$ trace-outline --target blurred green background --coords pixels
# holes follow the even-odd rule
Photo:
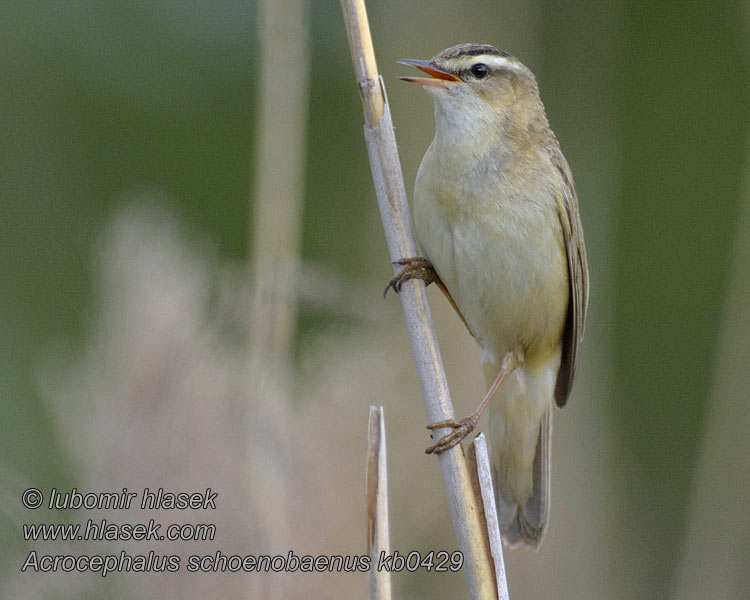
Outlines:
[[[750,2],[589,2],[385,1],[369,6],[374,43],[388,91],[408,191],[433,131],[431,101],[422,93],[398,82],[397,58],[426,58],[461,41],[490,43],[516,54],[536,74],[551,123],[575,175],[591,269],[590,318],[575,406],[599,405],[589,424],[607,432],[607,473],[611,478],[606,507],[607,548],[568,538],[576,553],[598,554],[607,582],[547,590],[532,588],[534,597],[587,597],[656,598],[677,594],[711,402],[723,394],[717,374],[747,378],[748,342],[718,361],[728,334],[748,329],[748,297],[739,294],[740,310],[730,308],[731,288],[747,281],[747,264],[737,264],[747,243],[750,76]],[[255,143],[260,51],[255,2],[104,1],[3,3],[1,9],[0,159],[1,187],[0,402],[2,407],[3,537],[15,551],[24,549],[15,519],[21,481],[41,488],[74,486],[81,474],[39,384],[40,366],[50,353],[80,354],[91,329],[96,290],[92,269],[98,241],[115,213],[144,192],[165,198],[187,238],[208,243],[219,261],[246,261],[251,244]],[[310,76],[302,260],[322,267],[376,299],[390,273],[362,135],[362,116],[338,2],[318,0],[309,4]],[[359,331],[355,317],[302,306],[295,338],[296,359],[331,331]],[[747,462],[740,462],[721,483],[714,509],[723,511],[722,498],[748,492]],[[750,426],[746,387],[729,395],[738,410],[733,419]],[[400,597],[439,596],[429,583],[401,584]],[[1,554],[3,574],[17,576],[18,554]],[[750,565],[747,543],[742,557],[707,556],[705,560]],[[556,445],[565,432],[563,421],[576,418],[574,409],[556,415]],[[729,594],[712,597],[747,597],[748,590],[733,580]],[[748,526],[748,517],[726,514],[723,520]],[[555,457],[556,476],[565,480],[565,461]],[[423,426],[418,416],[409,427],[417,439]],[[589,480],[584,476],[572,483],[585,491]],[[475,403],[466,398],[457,412],[464,412]],[[423,464],[419,454],[398,459]],[[564,509],[554,508],[552,528]],[[564,553],[555,568],[566,571]],[[305,402],[304,386],[294,401]]]

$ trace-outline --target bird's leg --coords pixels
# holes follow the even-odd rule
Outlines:
[[[504,358],[497,376],[481,403],[473,413],[457,422],[454,419],[427,424],[427,429],[432,430],[451,427],[454,431],[442,437],[434,444],[425,450],[427,454],[434,453],[441,454],[458,444],[470,433],[474,430],[480,418],[504,380],[520,363],[522,359],[516,352],[509,352]]]
[[[399,293],[403,284],[410,279],[422,279],[427,286],[431,283],[440,281],[438,276],[432,264],[429,260],[422,257],[412,257],[398,260],[392,264],[402,265],[404,268],[391,278],[384,291],[384,298],[390,288]]]

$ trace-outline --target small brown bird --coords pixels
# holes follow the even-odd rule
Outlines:
[[[429,74],[430,78],[401,78],[423,86],[435,102],[436,136],[423,158],[416,180],[413,210],[416,232],[425,257],[403,259],[404,268],[388,285],[398,291],[404,282],[415,277],[438,283],[483,351],[482,363],[489,391],[475,412],[458,422],[429,424],[428,428],[452,427],[455,431],[437,441],[428,451],[442,452],[460,442],[473,429],[486,406],[490,405],[489,439],[501,529],[506,543],[540,547],[548,522],[551,408],[564,406],[571,391],[583,334],[588,295],[587,263],[576,195],[570,169],[548,124],[533,73],[512,56],[489,45],[463,44],[444,50],[428,61],[401,60]]]

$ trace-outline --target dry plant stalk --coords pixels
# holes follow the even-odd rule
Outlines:
[[[391,261],[418,255],[412,230],[402,173],[389,109],[382,80],[378,74],[364,0],[340,0],[365,117],[365,138]],[[497,591],[489,549],[480,517],[480,506],[474,493],[462,447],[458,445],[438,457],[460,550],[464,557],[464,570],[469,586],[470,597],[476,599],[497,598]],[[412,280],[402,288],[400,296],[408,333],[430,422],[452,419],[454,415],[444,371],[427,301],[424,282]],[[436,436],[444,434],[447,430],[438,430]]]
[[[747,318],[747,299],[750,292],[750,277],[746,268],[750,260],[750,154],[746,168],[744,197],[738,227],[717,357],[715,364],[714,382],[707,411],[697,471],[694,478],[690,514],[682,540],[682,555],[673,590],[673,598],[690,600],[709,597],[720,598],[741,597],[747,594],[740,591],[747,588],[747,566],[750,556],[746,533],[750,530],[750,513],[747,508],[747,498],[750,493],[750,474],[745,466],[750,460],[750,442],[747,435],[747,424],[750,417],[750,406],[747,401],[747,391],[750,387],[750,374],[747,369],[747,341],[750,336],[750,322]],[[726,557],[721,560],[706,560],[706,557]]]
[[[272,420],[271,430],[290,422],[292,388],[291,357],[297,313],[297,279],[300,266],[299,251],[301,240],[303,185],[309,88],[308,6],[306,0],[262,0],[258,5],[260,48],[260,97],[258,109],[258,143],[255,158],[255,186],[253,191],[252,248],[251,279],[253,286],[250,308],[250,345],[249,370],[253,403],[263,403],[267,419]],[[269,469],[255,456],[247,462],[247,481],[251,482],[253,497],[266,508],[265,521],[274,532],[274,538],[267,543],[290,548],[292,536],[289,524],[291,515],[289,462],[278,452],[276,469]],[[263,582],[265,592],[273,596],[288,596],[290,583],[280,578],[268,577]]]
[[[370,413],[368,427],[367,494],[367,516],[368,520],[367,537],[368,554],[371,560],[371,565],[377,565],[381,553],[390,554],[388,499],[387,457],[386,448],[385,424],[382,406],[370,406]],[[391,583],[390,572],[386,569],[370,568],[370,600],[391,600]]]
[[[486,437],[482,433],[475,437],[470,447],[469,461],[471,465],[471,472],[476,473],[478,493],[481,498],[484,509],[482,513],[485,519],[485,524],[496,575],[498,600],[509,600],[509,596],[503,556],[502,543],[493,485]]]
[[[301,240],[309,85],[308,7],[306,0],[262,0],[258,6],[261,65],[260,82],[260,99],[256,121],[259,127],[254,169],[255,173],[252,213],[252,257],[251,274],[254,287],[250,317],[253,351],[273,367],[284,368],[291,354],[297,313],[296,282],[300,265],[299,251]],[[259,377],[268,365],[260,365]]]

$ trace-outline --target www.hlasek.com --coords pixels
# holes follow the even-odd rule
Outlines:
[[[161,532],[162,524],[151,519],[146,523],[115,523],[104,519],[98,520],[88,519],[85,524],[22,524],[24,541],[134,541],[210,541],[216,538],[216,525],[211,523],[171,523]]]
[[[226,555],[217,550],[214,554],[188,556],[184,569],[191,573],[240,572],[276,573],[281,572],[369,572],[373,567],[379,571],[398,572],[423,570],[427,572],[456,572],[462,568],[464,559],[461,552],[433,551],[423,554],[415,550],[404,555],[396,551],[392,553],[381,552],[376,561],[367,555],[298,555],[291,551],[285,555]],[[159,555],[151,551],[146,555],[131,555],[123,551],[118,555],[38,555],[32,550],[21,568],[21,572],[95,572],[104,577],[110,573],[133,572],[137,573],[154,572],[177,572],[182,568],[182,557],[175,555]]]

